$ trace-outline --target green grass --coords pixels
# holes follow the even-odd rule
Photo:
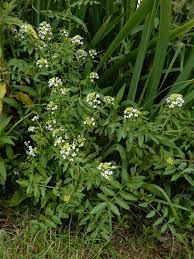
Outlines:
[[[137,259],[178,258],[186,258],[182,252],[181,248],[172,237],[166,236],[158,241],[147,237],[149,236],[139,232],[139,225],[134,222],[130,222],[128,226],[122,227],[115,226],[115,231],[112,239],[110,243],[100,240],[93,242],[83,233],[76,231],[72,226],[68,226],[64,229],[41,231],[33,231],[33,224],[30,223],[29,216],[21,215],[16,219],[12,212],[6,210],[1,213],[0,248],[0,258],[5,259],[14,259],[49,258],[87,259],[106,258],[113,258],[124,259],[126,258]]]

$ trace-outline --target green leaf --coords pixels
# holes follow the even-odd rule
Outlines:
[[[166,56],[169,39],[169,29],[171,14],[170,1],[168,0],[160,0],[160,21],[159,36],[153,63],[152,70],[150,73],[149,77],[145,85],[145,89],[143,90],[147,89],[147,94],[145,100],[145,107],[148,108],[152,107],[155,98],[157,94],[158,85],[159,85]]]
[[[92,214],[96,214],[103,210],[107,207],[107,202],[103,202],[99,204],[94,207],[90,213]]]
[[[104,64],[106,64],[106,63],[112,54],[121,43],[131,32],[137,25],[141,23],[141,22],[153,7],[153,2],[149,0],[144,0],[142,3],[142,4],[132,15],[120,31],[107,50],[104,55],[101,61],[97,67],[97,71],[101,69]]]
[[[115,196],[115,192],[109,188],[105,186],[100,186],[100,188],[103,192],[105,195],[110,196]]]
[[[124,84],[118,92],[116,97],[115,98],[115,108],[117,109],[119,106],[120,102],[121,102],[124,95],[126,85]]]
[[[0,185],[4,185],[6,180],[6,170],[5,163],[3,159],[0,159]]]
[[[162,224],[163,220],[163,218],[158,218],[154,223],[153,225],[156,226]]]
[[[121,198],[117,197],[116,196],[115,201],[120,207],[121,207],[127,210],[129,209],[129,207],[128,203]]]
[[[119,210],[116,205],[110,202],[109,201],[108,205],[111,210],[115,215],[120,216],[120,214]]]
[[[166,222],[161,228],[161,232],[162,234],[165,233],[168,227],[168,224]]]
[[[2,102],[4,95],[5,97],[6,91],[6,84],[4,83],[0,83],[0,116],[2,113],[3,107]]]
[[[137,198],[132,194],[124,192],[120,192],[120,196],[124,199],[130,201],[137,201]]]
[[[18,206],[21,202],[27,198],[27,196],[20,190],[16,190],[12,197],[8,202],[10,207],[14,207]]]
[[[150,211],[146,216],[146,218],[151,218],[155,216],[156,215],[156,211],[154,210]]]
[[[128,181],[127,186],[131,189],[137,189],[141,187],[144,183],[145,176],[133,176],[129,178],[129,183]]]
[[[193,188],[194,186],[194,181],[190,176],[185,174],[184,177]]]
[[[154,20],[156,13],[158,5],[158,1],[154,0],[156,1],[153,1],[153,8],[151,12],[147,17],[145,21],[144,28],[142,34],[140,43],[138,49],[138,53],[133,74],[131,81],[129,90],[128,95],[128,99],[134,101],[135,99],[137,88],[139,81],[143,64],[150,38],[151,34],[154,24]]]

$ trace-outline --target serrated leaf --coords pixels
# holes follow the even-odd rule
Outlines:
[[[129,178],[129,182],[127,184],[128,187],[132,189],[137,189],[141,187],[144,183],[145,176],[133,176]]]
[[[107,203],[105,202],[103,202],[99,204],[94,207],[90,213],[92,214],[96,214],[104,209],[107,205]]]
[[[120,216],[120,212],[116,205],[110,202],[108,203],[110,204],[108,204],[111,210],[115,215]]]
[[[121,197],[126,200],[131,201],[137,201],[137,198],[132,194],[124,192],[120,192]]]
[[[150,211],[147,215],[146,218],[151,218],[155,216],[156,215],[156,211],[154,210]]]
[[[118,197],[116,197],[115,200],[116,203],[121,207],[127,210],[129,209],[128,203],[122,199]]]
[[[100,188],[103,192],[105,195],[110,196],[115,196],[115,192],[113,191],[109,188],[105,186],[101,186]]]
[[[162,226],[161,231],[162,234],[165,233],[168,227],[168,224],[166,223]]]
[[[162,224],[163,220],[163,218],[158,218],[154,223],[153,225],[156,226]]]

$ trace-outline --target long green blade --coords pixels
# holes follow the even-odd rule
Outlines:
[[[153,105],[154,99],[153,97],[156,96],[158,87],[161,77],[164,64],[166,57],[167,49],[169,41],[169,29],[171,13],[171,8],[170,1],[168,0],[160,0],[160,21],[159,34],[158,41],[156,49],[156,52],[154,57],[153,66],[148,79],[145,86],[147,92],[145,100],[145,104],[144,106],[148,109]]]
[[[145,22],[144,28],[142,34],[140,43],[138,49],[138,53],[134,70],[128,94],[128,99],[134,101],[136,94],[137,89],[139,80],[141,73],[143,65],[144,60],[149,42],[151,34],[154,24],[154,20],[156,13],[158,5],[158,2],[155,0],[153,3],[153,8],[151,14],[148,15]]]
[[[130,33],[132,29],[142,21],[150,11],[151,10],[153,6],[153,2],[149,0],[144,0],[140,8],[137,9],[131,17],[118,34],[109,47],[105,53],[102,59],[97,68],[97,71],[107,62],[111,55],[115,50],[121,43]]]

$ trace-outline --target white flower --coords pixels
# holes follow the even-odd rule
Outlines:
[[[82,60],[85,61],[87,57],[87,55],[88,55],[86,51],[82,49],[79,50],[78,49],[76,54],[78,59],[78,60]]]
[[[53,132],[57,130],[54,130],[54,128],[56,124],[56,120],[54,119],[52,120],[50,120],[46,122],[45,129],[49,131],[53,131]],[[53,112],[50,113],[53,114]]]
[[[62,80],[58,77],[54,77],[50,79],[49,80],[48,84],[49,88],[55,87],[59,87],[62,86]]]
[[[104,102],[106,106],[110,106],[115,104],[114,103],[115,99],[113,97],[109,96],[105,96],[103,99]]]
[[[60,91],[63,95],[67,95],[69,91],[69,88],[61,88]]]
[[[47,106],[47,110],[52,112],[50,113],[53,114],[54,114],[54,110],[55,112],[58,108],[57,104],[56,106],[55,103],[52,101],[50,101]]]
[[[171,95],[166,99],[167,107],[171,109],[174,108],[179,107],[179,108],[183,106],[184,102],[183,95],[179,94],[173,94]]]
[[[41,24],[40,22],[39,29],[39,36],[41,40],[51,40],[52,36],[52,30],[50,24],[45,21],[44,20]]]
[[[141,112],[136,109],[132,107],[129,107],[125,109],[124,112],[124,118],[126,119],[135,118],[139,117],[140,113]]]
[[[39,43],[39,48],[41,51],[46,49],[48,46],[45,42],[41,41]]]
[[[48,68],[48,63],[47,59],[42,58],[36,61],[36,65],[40,68],[45,68],[43,67]]]
[[[95,49],[90,49],[89,52],[90,57],[93,59],[97,56],[97,53]]]
[[[63,159],[67,159],[72,162],[77,155],[79,151],[79,148],[76,148],[76,143],[74,142],[71,144],[68,142],[66,143],[61,147],[60,151],[60,155],[61,155]]]
[[[56,137],[54,144],[54,146],[56,146],[60,145],[65,142],[61,136],[57,138]]]
[[[92,83],[96,80],[94,79],[99,79],[99,77],[98,73],[94,72],[91,72],[89,76],[90,79]]]
[[[137,4],[137,8],[139,8],[140,5],[143,0],[138,0]]]
[[[31,26],[27,23],[25,23],[25,24],[21,26],[19,31],[18,35],[20,39],[20,40],[24,40],[26,38],[26,34],[27,36],[30,32],[30,27],[28,26]]]
[[[95,109],[97,108],[97,106],[101,104],[101,102],[99,94],[96,94],[96,92],[91,92],[93,93],[89,93],[86,98],[86,103],[87,103]]]
[[[77,137],[77,142],[79,147],[83,147],[85,143],[86,140],[83,136],[79,135]]]
[[[49,131],[53,131],[53,129],[52,125],[49,124],[45,126],[45,129]]]
[[[81,35],[78,35],[74,36],[71,40],[72,44],[76,46],[83,45],[83,37],[79,36]]]
[[[39,120],[39,116],[37,115],[33,117],[32,120],[34,122]]]
[[[35,131],[35,127],[34,126],[30,126],[28,129],[29,132],[34,132]]]
[[[65,130],[62,126],[61,127],[54,129],[52,133],[52,136],[55,137],[59,135],[61,135],[61,132],[62,134]]]
[[[87,117],[85,121],[84,120],[84,125],[86,125],[90,127],[95,127],[96,125],[95,119],[92,117]]]
[[[22,41],[27,39],[28,37],[36,39],[38,39],[37,35],[35,31],[31,25],[26,22],[26,23],[21,26],[18,33],[17,32],[16,37],[22,42],[20,43],[24,43]]]
[[[111,164],[113,163],[109,162],[104,162],[106,163],[101,163],[97,168],[100,172],[102,176],[108,180],[110,179],[111,175],[112,175],[115,173],[113,172],[116,167]]]
[[[60,30],[61,37],[62,36],[68,38],[69,36],[69,35],[68,31],[64,28]]]
[[[28,156],[35,157],[37,153],[37,148],[36,147],[34,148],[30,145],[30,141],[26,142],[24,142],[24,143],[26,147],[27,148],[26,153]]]

